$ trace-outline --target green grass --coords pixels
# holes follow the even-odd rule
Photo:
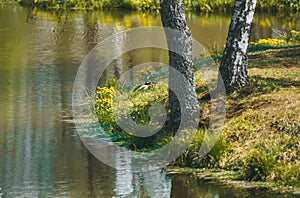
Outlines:
[[[202,116],[199,125],[202,127],[187,151],[175,161],[172,165],[187,167],[202,168],[215,168],[234,171],[238,172],[240,179],[252,181],[265,181],[277,183],[283,185],[300,186],[300,108],[300,46],[296,46],[288,48],[275,49],[250,53],[249,58],[249,74],[252,82],[246,87],[239,89],[227,96],[227,111],[225,127],[221,136],[212,149],[206,156],[202,157],[198,156],[199,149],[203,142],[203,135],[208,127],[210,108],[210,101],[204,102],[201,107]],[[205,84],[198,80],[196,81],[199,98],[208,92]]]
[[[129,113],[134,122],[138,125],[148,125],[150,121],[149,111],[151,106],[155,103],[161,104],[166,107],[168,102],[167,98],[168,90],[166,86],[167,81],[161,81],[154,84],[154,88],[149,90],[144,90],[137,92],[133,92],[133,87],[126,92],[120,91],[120,89],[116,89],[112,95],[106,94],[108,89],[106,87],[97,89],[96,104],[96,112],[98,116],[100,123],[104,124],[105,127],[108,134],[117,145],[123,146],[136,151],[150,151],[159,148],[167,143],[171,138],[169,131],[164,127],[158,132],[155,135],[146,137],[140,137],[130,134],[130,131],[124,131],[120,128],[116,122],[116,119],[123,117],[125,114]],[[99,106],[104,103],[100,98],[101,95],[109,101],[109,105],[102,105],[101,112]],[[116,106],[113,106],[114,112],[114,119],[111,115],[112,110],[111,105],[112,104]]]
[[[202,158],[197,157],[199,148],[202,142],[201,138],[196,138],[189,148],[173,165],[203,168],[217,168],[227,170],[233,170],[238,172],[241,179],[252,181],[267,181],[276,182],[286,185],[300,185],[300,171],[299,167],[300,163],[300,82],[300,47],[296,45],[291,46],[285,45],[284,47],[262,51],[257,51],[249,53],[249,74],[252,82],[246,87],[239,89],[227,96],[227,111],[225,127],[219,140],[209,154]],[[208,100],[201,107],[202,116],[201,120],[202,126],[207,127],[209,121],[210,103]],[[204,84],[197,83],[197,88],[199,97],[205,95],[208,91]]]
[[[247,86],[239,89],[227,96],[226,105],[226,120],[223,131],[211,151],[203,157],[199,157],[199,149],[203,143],[203,139],[209,125],[211,105],[211,101],[202,101],[200,109],[201,115],[198,133],[189,147],[172,165],[197,168],[216,168],[220,170],[235,171],[241,180],[271,182],[283,185],[300,186],[300,80],[300,46],[285,46],[284,48],[253,52],[249,53],[249,75],[252,82]],[[126,104],[130,109],[136,123],[143,124],[149,124],[148,109],[155,102],[168,106],[166,82],[160,81],[155,83],[153,89],[137,92],[129,92],[130,99]],[[158,134],[146,138],[136,137],[124,132],[113,124],[108,133],[114,139],[115,143],[133,150],[150,151],[159,148],[172,140],[167,128],[163,128]],[[205,83],[199,79],[195,79],[196,89],[199,98],[207,94],[208,90]],[[124,106],[122,102],[117,105]]]
[[[220,168],[240,171],[242,178],[252,181],[272,181],[281,183],[287,185],[300,185],[300,115],[300,65],[299,61],[300,55],[299,51],[300,47],[274,50],[254,53],[250,54],[250,59],[249,63],[250,67],[249,72],[252,81],[250,85],[235,92],[228,96],[227,103],[227,119],[224,131],[227,141],[230,142],[231,150],[225,154],[219,162]]]
[[[285,46],[284,48],[249,53],[249,73],[251,80],[250,85],[234,92],[227,96],[227,119],[223,133],[223,137],[228,144],[230,149],[223,153],[214,166],[222,169],[239,171],[241,179],[253,181],[271,181],[286,185],[300,186],[300,143],[299,145],[300,134],[300,46],[289,47]]]

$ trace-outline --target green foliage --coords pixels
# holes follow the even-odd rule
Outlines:
[[[205,0],[184,0],[185,8],[186,10],[190,10],[203,12],[222,11],[229,11],[232,9],[234,1],[232,0],[226,0],[228,1],[222,0],[217,0],[213,1]]]
[[[298,185],[299,187],[300,179],[300,175],[299,171],[300,169],[300,165],[294,166],[293,166],[289,164],[281,164],[283,165],[276,166],[275,169],[275,181],[279,182],[281,184],[285,185],[294,186]]]
[[[86,1],[80,0],[37,0],[35,4],[37,6],[50,9],[68,8],[71,9],[112,9],[119,8],[128,9],[151,10],[156,10],[160,9],[160,0],[84,0]],[[233,7],[234,0],[216,0],[212,1],[208,0],[183,0],[185,5],[185,9],[190,11],[211,12],[224,12],[231,11]],[[300,10],[300,4],[299,0],[286,0],[280,1],[274,0],[268,1],[262,0],[258,0],[257,5],[258,9],[262,10],[275,11],[281,10],[288,11],[296,11]],[[18,2],[23,5],[27,5],[30,6],[34,0],[19,0]]]
[[[28,6],[32,6],[32,5],[43,8],[48,9],[90,9],[88,10],[95,9],[103,9],[112,8],[110,9],[117,8],[131,9],[135,9],[139,8],[135,0],[84,0],[86,1],[80,0],[18,0],[18,1],[21,5]]]
[[[169,132],[162,130],[154,135],[153,136],[145,137],[138,137],[119,130],[112,134],[111,133],[111,137],[115,138],[113,140],[116,144],[120,145],[135,151],[142,151],[147,152],[160,148],[169,142],[172,138]]]
[[[273,156],[268,155],[263,151],[254,150],[245,160],[243,170],[243,177],[248,180],[253,181],[266,181],[267,178],[270,174],[272,170],[275,166],[276,162]]]
[[[299,43],[300,41],[300,31],[292,30],[289,32],[288,32],[284,35],[284,39],[288,42],[293,43]]]
[[[299,0],[280,0],[282,1],[274,0],[267,0],[269,1],[262,0],[258,0],[257,3],[257,7],[262,10],[275,11],[279,10],[290,11],[298,11],[300,8],[300,4]]]
[[[207,131],[207,130],[200,129],[197,134],[193,141],[183,155],[178,158],[175,163],[176,165],[181,166],[185,166],[197,168],[215,168],[219,167],[219,161],[224,154],[230,149],[230,145],[229,144],[222,136],[217,139],[215,143],[213,140],[214,145],[211,145],[211,140],[206,139],[204,140],[204,136]],[[213,148],[206,154],[207,155],[201,156],[199,155],[200,147],[206,144]]]
[[[108,136],[112,138],[115,143],[124,146],[133,150],[152,150],[160,147],[170,140],[170,133],[163,130],[155,135],[148,137],[138,137],[130,134],[130,131],[126,132],[124,131],[116,125],[116,120],[118,117],[123,115],[123,110],[127,109],[135,123],[139,125],[145,125],[149,124],[150,119],[149,112],[150,107],[156,102],[161,104],[165,106],[167,105],[167,89],[164,88],[163,82],[156,83],[154,89],[148,90],[142,90],[137,92],[133,92],[132,89],[127,93],[120,93],[114,89],[115,84],[116,80],[113,80],[108,82],[106,87],[98,87],[96,91],[96,101],[95,108],[100,124],[105,127],[105,131],[107,132]],[[114,108],[114,116],[112,112],[112,107],[113,99],[116,99]]]
[[[290,136],[283,133],[277,135],[271,140],[262,140],[254,145],[253,150],[250,155],[246,155],[243,160],[244,162],[242,166],[242,174],[243,178],[252,181],[275,181],[281,184],[286,185],[299,185],[300,183],[299,159],[297,151],[299,147],[299,136]]]
[[[14,3],[16,1],[14,0],[0,0],[0,4],[2,5]]]
[[[155,0],[140,0],[137,7],[138,7],[142,10],[154,10],[159,9],[160,5],[159,1]]]

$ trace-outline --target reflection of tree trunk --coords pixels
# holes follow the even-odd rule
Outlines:
[[[128,60],[129,58],[128,63],[128,69],[130,73],[130,82],[133,82],[134,78],[134,73],[132,69],[133,67],[132,52],[129,52],[128,55]]]
[[[256,0],[235,0],[235,4],[228,35],[226,43],[226,47],[224,51],[221,63],[220,70],[225,86],[227,93],[235,89],[235,88],[244,86],[249,83],[248,72],[247,74],[248,56],[248,48],[252,23],[256,4]]]
[[[90,50],[94,48],[97,43],[98,32],[97,25],[96,21],[93,21],[92,17],[91,15],[87,15],[83,17],[84,25],[83,23],[84,31],[84,36],[85,42],[84,42],[86,50],[90,51]]]
[[[81,186],[84,182],[84,177],[86,177],[86,179],[87,184],[88,188],[89,189],[84,192],[89,192],[95,194],[97,194],[97,197],[113,197],[114,195],[114,191],[113,193],[115,178],[116,170],[102,163],[99,163],[99,160],[94,157],[91,153],[87,151],[87,153],[82,157],[86,157],[86,161],[82,161],[83,163],[86,167],[81,169],[82,173],[81,172],[82,175],[77,176],[77,177],[81,177],[81,182],[82,180]],[[101,151],[109,153],[108,150],[103,150]],[[84,174],[88,174],[86,176]],[[83,197],[85,196],[80,196]]]
[[[114,77],[118,78],[122,75],[123,71],[123,60],[122,56],[118,57],[117,57],[114,62]],[[116,42],[115,40],[114,45],[115,53],[118,54],[122,54],[124,46],[124,35],[122,34],[116,34]]]
[[[179,35],[175,35],[171,33],[166,33],[168,45],[169,49],[174,49],[178,52],[180,52],[180,55],[172,51],[169,51],[169,62],[170,66],[181,73],[188,81],[191,86],[186,85],[181,82],[175,77],[177,75],[170,69],[169,80],[169,90],[170,116],[170,125],[175,130],[179,125],[181,117],[181,112],[179,101],[174,92],[170,89],[175,88],[183,93],[187,93],[186,97],[188,101],[183,101],[185,104],[180,106],[185,108],[183,112],[189,112],[185,110],[188,109],[194,109],[194,110],[198,108],[197,98],[194,87],[193,61],[192,46],[192,39],[190,30],[187,25],[184,9],[183,1],[181,0],[173,1],[175,0],[161,0],[161,16],[162,22],[164,27],[173,29],[181,33]],[[180,87],[174,87],[180,83]]]
[[[115,192],[117,196],[127,195],[132,194],[133,191],[134,193],[134,180],[132,168],[131,164],[132,162],[132,157],[130,153],[126,152],[125,152],[121,149],[119,150],[117,149],[113,151],[115,155],[115,165],[116,169],[115,178],[115,185],[114,192]]]
[[[163,197],[161,198],[167,197],[171,197],[171,180],[167,179],[166,176],[166,172],[158,169],[156,170],[147,172],[143,172],[142,174],[142,178],[139,178],[141,184],[143,181],[143,185],[148,196],[144,196],[147,197]]]

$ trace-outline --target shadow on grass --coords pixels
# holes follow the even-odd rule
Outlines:
[[[266,78],[259,76],[253,76],[251,79],[251,83],[247,86],[240,89],[228,95],[228,102],[227,117],[230,118],[241,115],[245,111],[250,108],[255,109],[259,108],[265,105],[269,105],[273,102],[271,98],[261,97],[266,94],[270,94],[283,88],[300,87],[300,81],[291,81],[288,79],[283,78],[277,79],[268,77]]]
[[[249,67],[252,68],[268,68],[276,66],[277,67],[284,67],[286,68],[298,66],[300,64],[299,59],[300,61],[300,47],[299,45],[297,46],[290,46],[283,48],[271,48],[275,50],[269,51],[255,51],[254,53],[250,53],[249,56]]]
[[[270,45],[264,44],[260,44],[258,45],[250,45],[249,48],[249,52],[254,52],[263,51],[275,49],[287,49],[300,47],[299,45],[289,45],[285,44],[279,45]]]

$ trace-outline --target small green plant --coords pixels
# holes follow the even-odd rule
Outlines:
[[[295,186],[299,186],[300,184],[300,174],[299,169],[300,171],[300,165],[296,166],[292,166],[289,164],[282,164],[284,165],[279,165],[275,167],[275,181],[276,181],[284,185]]]
[[[284,39],[288,42],[295,43],[299,43],[300,41],[300,31],[292,30],[288,32],[284,35]]]
[[[212,168],[218,168],[220,160],[225,153],[230,149],[230,145],[225,139],[221,137],[215,143],[212,148],[208,153],[208,154],[204,156],[201,160],[201,163],[203,167]]]
[[[208,140],[208,138],[204,136],[207,132],[207,130],[199,129],[197,133],[189,147],[176,161],[175,164],[178,165],[199,168],[215,168],[219,167],[219,163],[224,153],[226,153],[230,147],[229,143],[221,136],[216,140]],[[202,146],[207,146],[212,148],[208,153],[203,155],[199,153]]]
[[[254,150],[245,160],[244,164],[243,173],[243,177],[248,180],[251,181],[266,181],[268,176],[269,176],[276,163],[276,162],[273,157],[270,156],[263,151]]]

